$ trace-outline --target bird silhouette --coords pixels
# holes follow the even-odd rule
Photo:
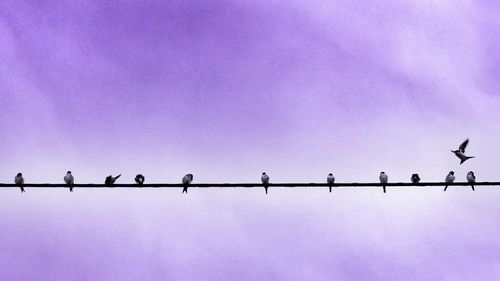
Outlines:
[[[383,192],[386,193],[386,185],[384,185],[388,183],[388,175],[384,173],[386,172],[381,172],[379,178],[380,182],[383,186]]]
[[[465,149],[467,146],[469,142],[469,139],[467,139],[460,145],[458,150],[450,150],[461,160],[460,164],[464,163],[466,160],[476,157],[474,156],[466,156],[465,153]]]
[[[15,181],[16,186],[18,186],[23,194],[25,192],[24,185],[24,179],[22,173],[18,173],[16,176],[14,181]]]
[[[182,193],[186,193],[187,195],[189,185],[190,185],[193,180],[193,175],[191,174],[187,174],[182,178],[182,182],[183,188]]]
[[[449,183],[453,183],[455,179],[454,172],[455,171],[450,171],[446,177],[445,180],[446,184],[447,183],[444,189],[444,191],[446,191]]]
[[[107,176],[105,180],[105,185],[108,186],[113,186],[115,182],[121,175],[120,173],[118,176],[114,177],[111,175]]]
[[[69,185],[70,192],[73,192],[74,184],[74,178],[71,172],[72,171],[68,171],[64,178],[64,182],[65,182],[68,187]]]
[[[332,173],[329,173],[327,177],[327,182],[329,187],[329,191],[331,194],[332,190],[332,187],[335,181],[335,178]]]
[[[270,179],[268,175],[267,176],[266,172],[263,172],[261,177],[261,181],[264,186],[265,192],[267,195],[268,193],[269,181]]]
[[[475,191],[474,186],[475,181],[476,179],[475,175],[473,171],[469,171],[471,172],[468,172],[467,176],[467,180],[470,184],[471,182],[471,187],[473,191]]]
[[[141,174],[137,174],[135,178],[135,182],[141,187],[143,184],[145,180],[145,177]]]
[[[412,174],[411,178],[411,182],[415,184],[418,184],[420,182],[420,178],[418,174]]]

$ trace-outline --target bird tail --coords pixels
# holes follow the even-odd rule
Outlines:
[[[189,193],[186,191],[188,191],[188,187],[186,186],[184,186],[183,189],[182,193],[187,193],[185,194]]]
[[[383,192],[386,193],[386,187],[387,186],[383,185]]]
[[[265,190],[265,193],[268,194],[268,186],[266,186],[268,185],[264,186]]]
[[[332,185],[329,185],[329,191],[331,194],[332,190]]]
[[[475,191],[474,185],[471,185],[472,190]]]
[[[68,188],[70,188],[70,192],[73,192],[73,186],[72,185]]]
[[[464,163],[466,160],[476,157],[474,156],[467,156],[467,157],[461,160],[460,164]]]
[[[22,186],[20,186],[20,189],[23,194],[25,191],[24,187]]]
[[[444,191],[446,191],[448,187],[448,185],[446,185],[444,189]]]
[[[121,177],[121,174],[120,174],[114,178],[115,180]]]

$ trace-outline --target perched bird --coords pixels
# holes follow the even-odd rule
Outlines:
[[[384,173],[386,172],[381,172],[379,178],[381,184],[383,184],[383,192],[386,193],[386,185],[384,185],[388,183],[388,178],[387,174]]]
[[[71,171],[68,171],[64,178],[64,182],[65,182],[68,187],[69,185],[70,191],[71,192],[73,192],[74,184],[74,177],[72,175]]]
[[[187,195],[188,189],[189,184],[193,181],[193,175],[191,174],[186,174],[182,179],[183,188],[182,192],[183,194],[185,192]]]
[[[15,178],[15,184],[19,187],[20,187],[21,192],[23,193],[25,192],[24,185],[24,179],[22,175],[22,173],[18,173]]]
[[[467,146],[469,142],[469,139],[467,139],[460,145],[458,150],[450,150],[461,160],[460,164],[461,164],[467,160],[476,157],[474,156],[466,156],[465,153],[465,149]]]
[[[268,175],[264,172],[263,172],[261,177],[261,181],[264,186],[266,194],[268,194],[269,181],[270,179]]]
[[[114,177],[111,175],[107,176],[105,180],[105,185],[109,186],[113,186],[115,182],[121,175],[120,173],[118,176]]]
[[[446,175],[445,181],[447,184],[444,189],[444,191],[446,191],[449,183],[453,183],[455,179],[454,172],[455,171],[450,171],[447,176]]]
[[[476,179],[475,175],[473,171],[469,171],[471,172],[468,172],[467,176],[467,180],[470,184],[471,183],[472,190],[475,191],[474,187],[475,179]]]
[[[139,185],[142,186],[145,180],[145,177],[141,174],[137,174],[135,178],[135,182]]]
[[[329,173],[327,177],[327,182],[329,186],[329,192],[332,192],[332,187],[335,181],[335,178],[332,173]]]
[[[415,184],[418,184],[420,182],[420,178],[418,174],[412,174],[411,178],[411,182]]]

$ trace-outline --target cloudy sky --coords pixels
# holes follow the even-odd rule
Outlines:
[[[474,170],[479,180],[498,180],[500,105],[500,4],[493,1],[298,1],[71,1],[5,1],[0,3],[0,182],[11,182],[16,173],[22,171],[27,182],[61,182],[66,170],[72,170],[78,183],[102,182],[107,174],[123,174],[120,182],[131,182],[138,172],[145,174],[147,182],[177,182],[189,171],[197,182],[256,182],[266,170],[273,181],[323,181],[330,171],[340,181],[377,182],[379,171],[387,171],[390,181],[408,181],[412,172],[418,172],[424,181],[441,181],[453,169],[461,182],[469,170]],[[445,194],[439,189],[390,189],[385,195],[379,190],[335,190],[332,195],[322,189],[271,189],[268,196],[258,189],[191,190],[187,197],[178,190],[77,190],[71,194],[66,190],[0,190],[0,276],[2,280],[233,280],[389,280],[492,280],[500,278],[499,192],[486,186],[475,189],[452,187]],[[471,138],[467,153],[478,157],[461,165],[452,152],[466,138]]]

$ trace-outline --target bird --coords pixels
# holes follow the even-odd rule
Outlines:
[[[449,183],[453,183],[455,179],[454,172],[455,171],[450,171],[446,177],[445,180],[446,184],[447,183],[444,189],[444,191],[446,191]]]
[[[111,175],[107,176],[105,180],[105,184],[106,186],[110,186],[114,185],[115,181],[122,175],[120,173],[118,176],[114,177]]]
[[[383,184],[383,192],[386,193],[386,185],[384,185],[388,183],[388,178],[387,174],[384,173],[386,172],[381,172],[379,178],[381,184]]]
[[[193,175],[191,174],[187,174],[182,178],[182,182],[183,188],[182,193],[186,193],[187,195],[188,189],[189,184],[193,181]]]
[[[474,156],[466,156],[465,153],[465,149],[467,146],[469,142],[469,139],[467,139],[460,145],[458,150],[450,150],[461,160],[460,164],[464,163],[466,160],[476,157]]]
[[[22,173],[18,173],[15,178],[15,184],[19,187],[20,187],[21,192],[23,193],[25,192],[24,185],[24,179],[22,175]]]
[[[264,186],[264,188],[267,195],[268,193],[269,181],[270,179],[268,175],[267,176],[266,172],[263,172],[261,177],[261,181]]]
[[[418,174],[412,174],[411,178],[411,182],[415,184],[418,184],[420,182],[420,178]]]
[[[474,187],[475,179],[476,179],[475,175],[473,171],[469,171],[467,175],[467,180],[470,184],[471,182],[471,187],[473,191],[475,191]]]
[[[72,171],[68,171],[64,178],[64,182],[65,182],[68,187],[69,185],[70,191],[71,192],[73,192],[74,184],[74,178],[71,172]]]
[[[332,187],[335,181],[335,178],[332,173],[329,173],[327,177],[327,182],[329,186],[329,192],[331,193],[332,191]]]
[[[135,182],[139,185],[142,186],[145,180],[145,177],[141,174],[137,174],[135,178]]]

